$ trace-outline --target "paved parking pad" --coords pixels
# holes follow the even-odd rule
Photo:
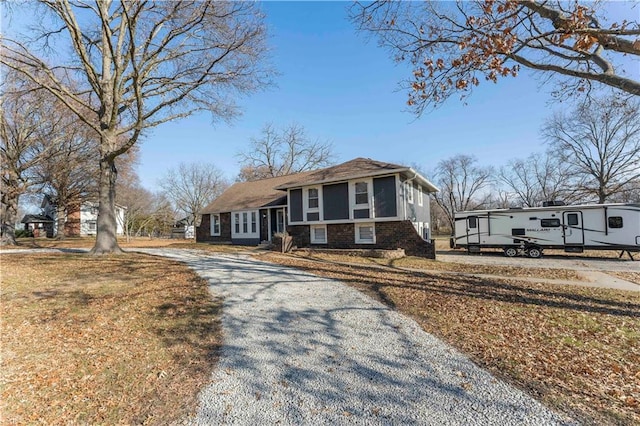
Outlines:
[[[311,425],[348,424],[511,425],[537,425],[572,424],[571,420],[559,416],[519,390],[497,379],[433,336],[422,331],[417,324],[354,289],[340,283],[281,266],[262,262],[244,255],[214,255],[193,251],[162,249],[147,249],[142,251],[183,261],[210,282],[212,294],[224,297],[223,319],[224,342],[211,384],[202,390],[197,415],[186,422],[195,425],[230,424],[262,425],[266,424]]]

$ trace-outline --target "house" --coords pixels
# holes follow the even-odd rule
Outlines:
[[[189,218],[185,217],[175,222],[172,227],[171,231],[171,235],[170,235],[172,239],[194,239],[194,225],[190,223]]]
[[[196,232],[198,242],[230,242],[234,244],[256,245],[263,241],[270,241],[275,234],[287,232],[293,239],[293,244],[298,247],[404,249],[407,254],[434,257],[433,246],[430,242],[430,194],[438,190],[431,182],[409,167],[362,158],[352,160],[329,168],[250,182],[236,183],[203,210],[201,223]]]
[[[87,236],[96,235],[97,231],[98,202],[85,200],[78,205],[77,204],[67,212],[65,220],[65,236]],[[57,215],[56,206],[47,195],[45,196],[41,205],[42,211],[42,215],[50,218],[53,223],[50,237],[57,232]],[[117,235],[124,235],[124,223],[126,208],[117,204],[115,210],[117,229]]]
[[[53,236],[53,227],[54,223],[53,219],[48,216],[35,214],[26,214],[21,221],[22,224],[24,224],[24,229],[31,232],[34,237],[47,236]]]

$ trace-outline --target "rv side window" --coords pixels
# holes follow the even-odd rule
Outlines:
[[[477,228],[477,217],[473,216],[469,217],[468,218],[469,228]]]
[[[574,226],[578,225],[579,221],[578,220],[578,214],[574,213],[572,213],[567,215],[567,219],[569,227],[570,226]]]
[[[623,226],[623,218],[619,216],[613,216],[608,218],[608,222],[609,228],[622,228]]]
[[[560,227],[560,220],[558,219],[541,219],[541,227],[545,227],[543,228],[550,227]]]

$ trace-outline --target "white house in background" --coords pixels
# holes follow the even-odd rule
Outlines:
[[[70,236],[90,236],[97,234],[98,202],[90,201],[83,201],[78,208],[68,212],[65,219],[65,235]],[[56,206],[50,201],[49,197],[45,196],[42,205],[43,215],[50,218],[53,222],[53,235],[57,230]],[[124,235],[124,224],[126,208],[116,204],[115,211],[117,229],[116,231],[117,235]]]

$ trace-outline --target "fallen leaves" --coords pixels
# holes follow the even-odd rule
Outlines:
[[[629,291],[520,282],[515,278],[493,279],[457,275],[446,271],[421,272],[398,269],[396,264],[383,264],[366,259],[342,256],[325,256],[309,258],[268,254],[260,259],[298,268],[351,285],[399,311],[411,316],[427,331],[440,337],[498,376],[519,386],[555,408],[577,417],[586,423],[609,424],[638,424],[640,420],[640,338],[640,294]],[[462,380],[460,385],[464,390],[466,381]]]
[[[209,379],[220,338],[218,318],[220,303],[212,300],[205,283],[184,266],[164,259],[140,255],[94,257],[80,254],[2,254],[2,301],[0,315],[3,320],[3,335],[1,348],[0,407],[4,423],[22,424],[26,423],[155,424],[177,421],[195,408],[197,393]],[[166,315],[163,305],[172,304],[172,311]]]

